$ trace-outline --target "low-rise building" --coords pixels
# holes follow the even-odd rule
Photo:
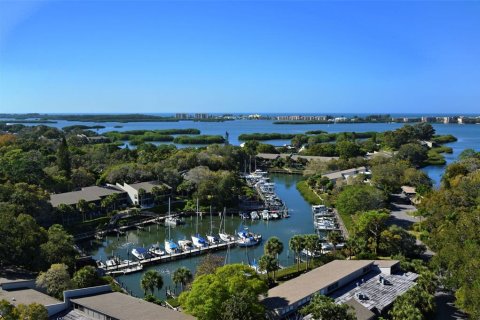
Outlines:
[[[295,313],[299,309],[309,303],[313,295],[317,293],[327,295],[339,288],[344,286],[358,278],[368,273],[373,267],[374,260],[336,260],[329,263],[281,284],[273,288],[268,291],[268,297],[265,297],[262,301],[267,310],[267,314],[270,319],[282,319],[291,314]]]
[[[268,290],[268,296],[261,301],[266,307],[268,319],[293,319],[301,308],[308,304],[314,294],[320,294],[328,296],[334,299],[336,303],[343,303],[353,306],[358,320],[367,320],[374,319],[383,314],[389,309],[397,297],[401,295],[414,286],[418,275],[410,272],[405,273],[401,271],[399,261],[395,260],[336,260],[331,262]],[[303,319],[313,319],[310,315]]]
[[[127,193],[120,188],[110,185],[105,186],[90,186],[79,189],[81,190],[62,193],[54,194],[50,194],[50,202],[53,207],[57,207],[62,204],[76,206],[80,200],[84,200],[89,203],[93,203],[98,206],[100,206],[102,200],[108,196],[113,194],[117,194],[117,206],[126,205],[127,201]]]
[[[107,292],[98,295],[82,297],[71,299],[73,310],[70,314],[86,315],[93,319],[116,319],[120,320],[143,319],[147,320],[152,319],[185,320],[191,320],[196,319],[192,316],[166,308],[128,295],[117,292]]]
[[[189,315],[154,304],[141,299],[117,292],[112,292],[111,287],[108,285],[69,290],[63,291],[63,301],[51,297],[41,292],[35,285],[35,280],[13,280],[0,278],[0,300],[4,299],[13,305],[38,303],[44,306],[47,310],[49,319],[90,320],[98,319],[105,320],[129,320],[134,319],[151,320],[158,319],[181,320],[192,320],[196,318]]]
[[[361,166],[363,167],[359,167],[345,170],[331,172],[326,174],[321,175],[327,178],[331,181],[336,183],[337,181],[344,180],[354,177],[360,174],[369,175],[370,175],[370,172],[366,169],[368,168]]]
[[[123,185],[117,182],[116,187],[126,192],[128,195],[129,202],[134,205],[139,205],[142,207],[152,207],[155,201],[154,188],[158,188],[164,191],[163,195],[167,196],[171,195],[171,187],[164,183],[156,181],[149,181],[145,182],[141,182],[131,184],[123,183]]]

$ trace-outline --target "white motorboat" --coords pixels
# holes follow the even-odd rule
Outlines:
[[[165,253],[157,243],[156,245],[152,245],[149,249],[148,252],[153,255],[157,256],[161,256],[165,254]]]
[[[262,236],[247,231],[249,230],[245,230],[237,233],[239,238],[237,244],[241,247],[248,247],[257,245],[261,242],[262,238]]]
[[[139,247],[140,248],[135,248],[131,250],[132,255],[136,257],[139,260],[143,260],[147,258],[148,258],[148,252],[145,248]]]
[[[185,239],[183,240],[179,240],[178,243],[180,247],[181,250],[186,251],[190,251],[195,248],[194,247],[192,241],[188,240],[189,239]]]
[[[165,220],[165,224],[175,226],[184,224],[184,221],[177,217],[167,217]]]

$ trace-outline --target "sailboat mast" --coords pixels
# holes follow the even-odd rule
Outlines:
[[[213,228],[212,213],[212,208],[210,204],[210,235],[213,235]]]
[[[196,234],[198,234],[198,222],[199,216],[198,218],[199,214],[199,200],[197,197],[197,210],[196,214],[197,212],[196,219]]]
[[[168,205],[168,216],[170,219],[171,215],[171,211],[170,211],[171,209],[170,198],[169,196]],[[168,237],[170,241],[171,239],[170,228],[170,224],[172,223],[168,223]]]

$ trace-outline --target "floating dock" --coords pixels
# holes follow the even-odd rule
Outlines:
[[[176,260],[188,258],[193,256],[200,255],[215,251],[223,250],[237,246],[237,240],[233,240],[235,241],[224,242],[216,244],[212,244],[206,247],[198,248],[193,248],[190,250],[177,253],[167,254],[160,256],[155,256],[150,258],[144,259],[138,261],[127,263],[122,263],[111,266],[102,266],[98,269],[102,269],[106,274],[117,275],[127,274],[142,271],[144,266],[164,263]]]

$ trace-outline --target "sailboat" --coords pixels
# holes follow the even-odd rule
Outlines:
[[[215,244],[219,242],[219,238],[213,234],[213,228],[212,213],[212,209],[210,205],[210,232],[211,233],[207,234],[207,239],[210,244]]]
[[[208,245],[206,240],[198,233],[198,224],[199,210],[199,206],[198,197],[197,200],[197,208],[196,227],[196,231],[195,235],[192,235],[192,241],[194,246],[198,248],[206,247]]]
[[[170,232],[171,226],[172,225],[168,224],[168,239],[165,240],[165,249],[166,253],[170,254],[175,253],[178,251],[178,247],[176,243],[175,242],[171,240],[171,230]],[[170,205],[170,199],[169,197],[168,208],[168,218],[171,218]]]
[[[248,247],[258,245],[262,240],[262,236],[258,234],[254,234],[254,233],[248,231],[248,228],[245,227],[243,231],[238,232],[238,235],[239,239],[237,242],[240,247]]]
[[[222,216],[220,225],[219,236],[222,241],[227,242],[234,241],[235,239],[235,237],[227,233],[226,233],[225,229],[226,219],[225,214],[226,216],[226,208],[224,208],[223,216]],[[223,230],[222,228],[223,225]]]

